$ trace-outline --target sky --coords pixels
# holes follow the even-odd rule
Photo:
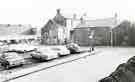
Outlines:
[[[34,26],[42,27],[48,20],[54,17],[56,13],[56,9],[60,8],[61,9],[61,13],[66,14],[72,14],[76,13],[77,15],[81,15],[84,13],[86,13],[90,20],[91,19],[96,19],[100,18],[113,17],[115,13],[117,13],[120,20],[122,20],[126,19],[131,21],[135,21],[135,7],[134,0],[0,0],[0,24],[31,24]]]

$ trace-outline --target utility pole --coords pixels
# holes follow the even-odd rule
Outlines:
[[[112,25],[111,30],[111,46],[113,46],[113,29],[117,24],[117,17],[118,17],[117,13],[115,13],[114,17],[115,21],[114,19],[114,25]]]
[[[113,46],[113,28],[111,26],[111,46]]]

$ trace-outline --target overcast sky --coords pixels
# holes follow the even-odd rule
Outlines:
[[[74,14],[72,13],[80,14],[87,13],[87,16],[91,19],[103,18],[108,17],[112,17],[117,12],[119,19],[124,20],[122,19],[127,19],[133,21],[135,21],[135,5],[134,0],[0,0],[0,23],[3,24],[31,24],[35,26],[43,26],[49,18],[53,18],[56,13],[56,9],[59,8],[60,8],[62,13],[67,14]]]

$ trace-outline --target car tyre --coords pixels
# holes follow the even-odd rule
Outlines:
[[[58,53],[58,57],[61,57],[61,55],[62,54]]]
[[[5,66],[5,69],[9,70],[8,69],[10,68],[8,64]]]
[[[42,62],[47,61],[45,59],[41,58],[40,57],[40,62]]]
[[[9,63],[8,62],[4,62],[0,65],[2,66],[6,69],[9,69]]]

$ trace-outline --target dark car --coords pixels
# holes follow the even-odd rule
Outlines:
[[[81,48],[78,44],[74,43],[70,43],[66,45],[67,48],[70,52],[70,54],[76,54],[86,52],[90,52],[91,50],[92,49],[88,50],[85,50],[81,49]]]

